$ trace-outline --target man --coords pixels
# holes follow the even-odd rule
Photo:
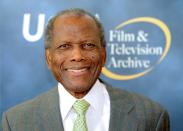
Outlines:
[[[122,90],[113,88],[109,85],[99,80],[99,77],[101,70],[105,63],[106,58],[105,41],[103,29],[99,21],[89,13],[81,9],[69,9],[59,13],[49,21],[46,29],[45,38],[45,50],[46,60],[49,68],[52,72],[58,82],[58,86],[47,92],[29,101],[19,105],[9,110],[3,114],[2,125],[3,131],[138,131],[169,131],[169,118],[167,112],[158,104],[144,97]]]

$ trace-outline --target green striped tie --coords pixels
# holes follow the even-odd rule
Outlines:
[[[78,100],[73,104],[73,108],[77,114],[77,117],[74,123],[73,131],[88,131],[86,122],[86,118],[85,115],[87,110],[89,106],[89,103],[83,99],[84,100]]]

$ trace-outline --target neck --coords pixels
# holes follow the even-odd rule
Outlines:
[[[88,92],[89,91],[84,91],[86,92],[71,92],[70,94],[74,97],[78,99],[80,99],[84,97]]]

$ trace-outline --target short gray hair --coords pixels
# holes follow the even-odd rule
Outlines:
[[[45,49],[46,49],[50,48],[53,34],[53,29],[55,20],[60,16],[67,15],[72,15],[76,16],[81,17],[86,15],[92,18],[97,26],[99,31],[100,37],[100,41],[103,47],[107,46],[106,45],[105,37],[104,33],[104,29],[101,23],[100,22],[95,16],[88,12],[82,9],[76,8],[70,8],[72,9],[67,9],[59,12],[53,17],[49,20],[45,30]]]

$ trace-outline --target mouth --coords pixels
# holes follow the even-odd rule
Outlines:
[[[76,76],[84,75],[84,74],[88,73],[88,72],[90,68],[91,67],[73,67],[71,68],[67,68],[66,71],[67,71],[73,75]]]

